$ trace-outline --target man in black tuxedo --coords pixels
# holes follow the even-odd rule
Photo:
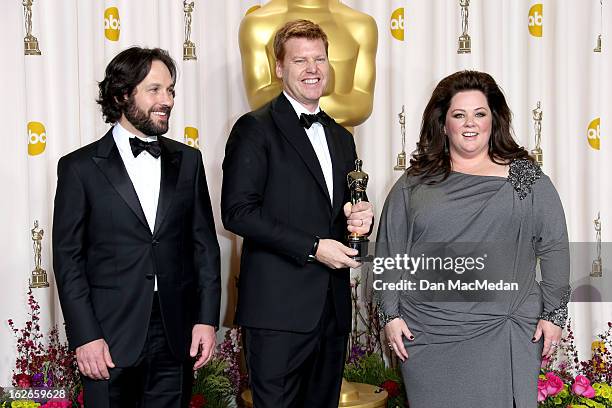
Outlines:
[[[100,103],[106,122],[115,124],[102,138],[61,158],[58,164],[58,181],[55,202],[53,229],[54,269],[70,347],[76,350],[77,361],[83,380],[86,407],[185,407],[189,404],[192,372],[207,362],[213,353],[220,309],[220,269],[219,250],[206,180],[200,151],[161,136],[167,132],[170,113],[174,103],[175,63],[165,50],[134,47],[119,53],[107,66],[105,79],[99,84]]]
[[[352,135],[319,109],[319,99],[325,90],[329,74],[326,35],[318,25],[306,20],[288,22],[277,32],[274,42],[277,75],[283,81],[283,93],[264,107],[241,117],[233,127],[226,148],[221,206],[224,227],[244,238],[242,254],[236,322],[245,328],[246,353],[255,407],[337,407],[348,335],[351,327],[351,309],[349,268],[360,266],[352,258],[357,252],[341,243],[349,231],[367,234],[371,231],[373,215],[371,203],[362,202],[352,206],[345,176],[355,167],[356,151]]]

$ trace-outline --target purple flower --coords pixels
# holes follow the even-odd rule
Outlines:
[[[349,355],[348,362],[350,364],[358,362],[366,353],[366,350],[360,345],[353,345],[351,348]]]
[[[32,376],[32,386],[35,387],[43,387],[44,383],[43,382],[43,374],[41,373],[37,373]]]
[[[45,384],[45,386],[49,388],[53,388],[54,381],[53,374],[50,370],[47,374],[47,380]]]

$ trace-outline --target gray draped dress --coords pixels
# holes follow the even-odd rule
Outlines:
[[[565,323],[569,293],[569,255],[567,231],[563,209],[558,195],[549,178],[535,165],[525,160],[511,162],[509,177],[479,176],[453,172],[439,184],[427,185],[418,178],[404,175],[395,184],[388,196],[381,217],[376,246],[376,257],[392,258],[405,254],[416,257],[452,255],[456,258],[465,255],[484,256],[485,269],[461,272],[453,271],[417,270],[395,265],[375,277],[385,283],[414,282],[413,290],[385,288],[376,292],[382,319],[387,321],[398,316],[404,320],[415,337],[414,341],[403,340],[410,357],[401,366],[410,408],[485,407],[508,408],[537,407],[537,378],[541,362],[542,340],[534,344],[532,340],[538,319],[545,319],[561,326]],[[453,276],[463,282],[515,283],[513,290],[460,290],[456,288],[434,291],[419,287],[421,280],[445,282]],[[536,258],[540,258],[541,282],[536,281]]]

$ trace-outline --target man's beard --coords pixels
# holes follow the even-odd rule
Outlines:
[[[169,125],[169,120],[171,108],[167,107],[151,108],[148,113],[140,109],[135,102],[132,95],[128,100],[128,104],[124,112],[126,119],[139,131],[148,136],[159,136],[167,133]],[[152,112],[155,111],[161,111],[166,113],[167,120],[156,123],[152,117]]]

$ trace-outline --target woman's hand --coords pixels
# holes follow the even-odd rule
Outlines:
[[[562,328],[556,325],[551,322],[542,319],[538,321],[536,329],[534,336],[532,340],[534,343],[539,341],[543,334],[544,337],[544,345],[542,353],[542,357],[546,357],[549,358],[559,344],[561,338],[562,332]]]
[[[408,353],[404,346],[402,336],[405,336],[410,341],[414,340],[414,337],[404,321],[404,320],[398,317],[388,322],[384,328],[386,338],[389,342],[389,346],[395,353],[403,363],[408,357]]]

